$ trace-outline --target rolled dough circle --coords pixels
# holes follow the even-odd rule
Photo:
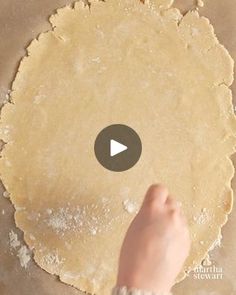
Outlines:
[[[25,240],[34,253],[34,258],[38,265],[50,273],[59,275],[62,281],[87,292],[107,295],[115,281],[118,255],[124,234],[141,203],[147,187],[152,183],[165,183],[181,203],[188,220],[192,241],[191,252],[178,279],[183,279],[187,273],[200,263],[219,236],[221,228],[225,223],[232,206],[232,190],[230,184],[234,170],[229,157],[234,151],[236,122],[233,110],[230,86],[233,79],[233,62],[225,48],[220,45],[208,20],[199,16],[197,12],[189,12],[183,17],[178,10],[172,8],[161,10],[161,5],[143,4],[137,0],[107,1],[92,1],[90,8],[79,2],[74,6],[61,9],[50,20],[54,29],[42,34],[28,47],[28,55],[22,61],[12,87],[11,103],[6,104],[2,111],[1,136],[7,143],[2,153],[1,166],[1,175],[16,210],[15,219],[17,226],[24,231]],[[112,172],[105,169],[96,160],[93,149],[95,138],[102,129],[110,124],[125,124],[136,130],[142,140],[143,152],[139,162],[131,169],[121,173]]]

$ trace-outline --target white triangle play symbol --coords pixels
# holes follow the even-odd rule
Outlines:
[[[110,139],[110,156],[112,157],[128,149],[128,147],[112,139],[111,141]]]

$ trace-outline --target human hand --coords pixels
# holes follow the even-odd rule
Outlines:
[[[180,272],[184,262],[189,253],[190,247],[190,239],[186,220],[182,213],[179,205],[174,199],[170,197],[167,188],[161,185],[153,185],[148,190],[140,210],[132,222],[128,230],[123,243],[120,255],[118,276],[117,283],[117,287],[126,286],[130,288],[135,288],[160,293],[168,293],[171,289],[179,272]]]

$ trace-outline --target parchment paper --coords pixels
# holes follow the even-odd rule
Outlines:
[[[48,21],[48,16],[55,12],[56,9],[72,2],[67,0],[27,0],[23,1],[13,0],[0,0],[0,103],[4,100],[16,72],[20,59],[26,54],[25,49],[31,40],[36,37],[41,32],[50,29]],[[11,229],[17,232],[23,244],[22,232],[16,229],[13,216],[14,212],[13,207],[7,198],[1,197],[4,190],[2,184],[0,187],[0,295],[26,295],[30,294],[39,295],[77,295],[84,294],[73,288],[62,283],[55,277],[47,273],[41,269],[31,260],[27,269],[21,267],[15,251],[9,248],[9,233]],[[211,252],[211,258],[213,265],[223,270],[223,279],[215,280],[201,280],[195,279],[193,274],[174,288],[174,295],[231,295],[236,294],[236,240],[234,236],[236,229],[236,209],[234,208],[227,224],[223,229],[223,238],[222,245]],[[231,0],[205,0],[205,6],[199,9],[201,15],[208,17],[215,28],[215,31],[220,41],[229,51],[232,57],[236,60],[236,2]],[[196,4],[194,0],[176,0],[174,6],[180,8],[182,12],[195,8]],[[234,95],[234,100],[236,103],[236,80],[232,88]],[[236,179],[235,177],[232,184],[235,192],[236,188]],[[235,157],[234,163],[236,163],[236,155]]]

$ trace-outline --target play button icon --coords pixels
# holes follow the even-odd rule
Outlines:
[[[131,128],[125,125],[119,124],[115,124],[107,127],[102,130],[98,135],[95,141],[94,149],[96,158],[101,165],[107,169],[112,171],[119,172],[127,170],[134,166],[138,161],[141,155],[142,150],[142,146],[141,141],[137,133]]]
[[[111,141],[110,139],[110,156],[112,157],[126,150],[127,150],[128,147],[112,139]]]

